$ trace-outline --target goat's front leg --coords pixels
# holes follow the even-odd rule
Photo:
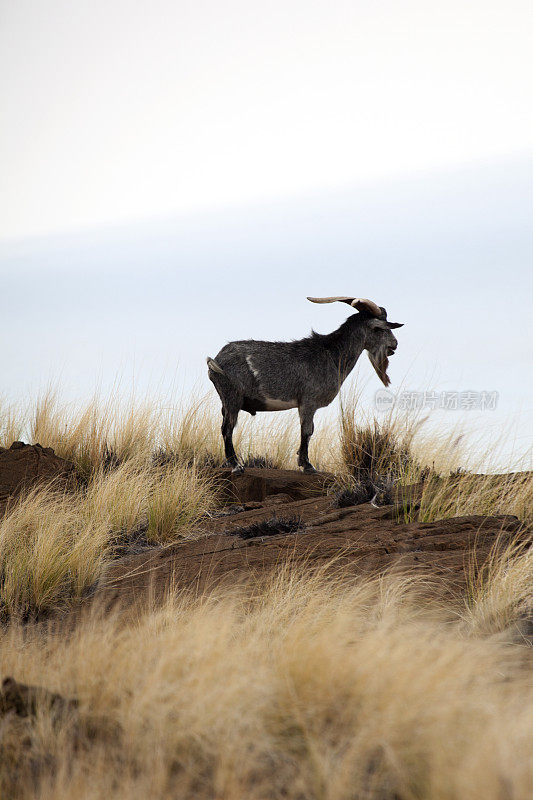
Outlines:
[[[301,425],[301,441],[298,453],[298,465],[303,468],[304,473],[315,473],[316,470],[309,460],[308,455],[308,450],[309,442],[314,430],[314,425],[313,420],[315,409],[311,409],[303,407],[299,407],[299,413]]]

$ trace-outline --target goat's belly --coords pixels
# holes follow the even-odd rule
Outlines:
[[[259,411],[270,411],[285,410],[297,407],[297,400],[292,400],[286,401],[267,397],[257,398],[244,397],[242,405],[242,409],[253,415]]]
[[[298,404],[296,400],[289,400],[287,401],[266,397],[264,399],[265,410],[271,411],[293,409],[291,408],[296,408]]]

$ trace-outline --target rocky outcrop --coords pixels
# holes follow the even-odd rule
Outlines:
[[[109,571],[106,581],[97,594],[107,602],[142,595],[145,590],[166,592],[170,586],[200,590],[225,582],[234,582],[247,577],[259,578],[289,562],[308,569],[330,565],[333,570],[349,575],[376,573],[395,568],[426,574],[438,581],[446,592],[464,587],[469,573],[484,562],[496,542],[503,545],[518,534],[522,525],[515,516],[464,516],[427,523],[415,521],[422,486],[406,487],[396,491],[389,504],[379,507],[367,502],[339,508],[336,496],[325,492],[331,476],[309,475],[281,470],[256,469],[228,479],[223,491],[232,502],[212,518],[207,518],[191,534],[197,539],[119,560]],[[284,523],[276,527],[276,518]]]
[[[40,444],[30,445],[17,441],[12,444],[10,448],[0,448],[0,513],[4,510],[9,500],[18,496],[22,491],[26,490],[39,483],[52,483],[59,488],[65,488],[74,485],[76,480],[76,470],[72,463],[56,455],[52,448],[43,448]]]

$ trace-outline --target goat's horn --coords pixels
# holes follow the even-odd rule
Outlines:
[[[374,316],[379,317],[382,315],[382,311],[380,307],[372,301],[367,299],[341,296],[335,296],[333,297],[307,297],[308,300],[315,303],[330,303],[338,301],[347,303],[358,310],[370,312]]]
[[[362,298],[355,298],[350,303],[353,307],[358,309],[360,311],[367,311],[371,313],[374,317],[380,317],[383,313],[381,309],[377,304],[370,300]]]
[[[346,302],[350,304],[354,298],[352,297],[337,296],[333,297],[307,297],[308,300],[315,303],[331,303],[337,301]]]

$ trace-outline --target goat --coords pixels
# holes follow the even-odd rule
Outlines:
[[[398,343],[390,329],[401,327],[400,323],[388,323],[385,309],[367,299],[348,297],[333,297],[321,298],[307,297],[311,301],[317,303],[345,302],[360,312],[352,315],[335,331],[324,336],[313,331],[309,337],[291,342],[275,342],[248,340],[228,342],[214,358],[207,358],[208,375],[219,395],[222,403],[222,434],[224,442],[226,463],[236,473],[245,470],[236,457],[232,437],[240,409],[254,415],[259,411],[275,411],[298,408],[301,426],[301,441],[298,453],[298,465],[307,473],[317,472],[307,457],[309,442],[314,430],[313,418],[317,409],[329,405],[338,393],[344,381],[365,349],[378,376],[386,387],[391,383],[387,374],[388,357],[394,353]]]

